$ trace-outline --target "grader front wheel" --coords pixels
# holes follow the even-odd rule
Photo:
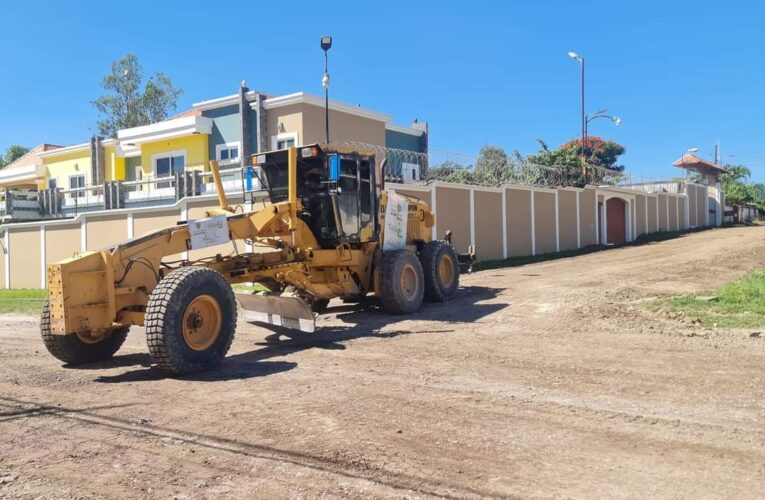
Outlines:
[[[236,301],[231,287],[218,272],[202,267],[186,267],[171,271],[157,286],[151,296],[146,313],[146,331],[149,350],[154,361],[164,370],[174,374],[186,374],[215,368],[222,361],[230,347],[235,333],[237,313]]]
[[[109,359],[117,352],[126,339],[129,327],[118,327],[109,332],[102,338],[98,340],[93,340],[85,336],[74,334],[64,335],[52,334],[50,326],[50,310],[48,301],[45,301],[41,315],[41,336],[47,350],[59,360],[71,365],[77,365],[102,361]]]

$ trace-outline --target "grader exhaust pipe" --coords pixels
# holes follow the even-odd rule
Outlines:
[[[220,174],[218,160],[211,160],[209,163],[210,168],[216,188],[217,196],[220,208],[226,211],[231,211],[231,209],[228,205],[226,196],[224,190],[223,183]]]

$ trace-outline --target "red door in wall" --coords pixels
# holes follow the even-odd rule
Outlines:
[[[620,244],[626,242],[625,213],[625,202],[618,198],[612,198],[607,200],[606,205],[607,233],[607,244]]]

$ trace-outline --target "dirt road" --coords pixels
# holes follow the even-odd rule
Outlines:
[[[0,498],[118,498],[431,497],[617,497],[752,498],[765,496],[765,337],[742,331],[716,331],[646,312],[640,304],[652,298],[712,288],[765,264],[765,227],[708,231],[665,242],[515,268],[480,272],[464,278],[457,302],[426,307],[418,314],[395,322],[371,305],[360,311],[337,302],[319,322],[319,333],[280,336],[258,327],[243,325],[221,370],[184,379],[168,379],[151,367],[142,331],[134,331],[113,361],[77,370],[63,367],[41,346],[35,318],[5,317],[0,326]]]

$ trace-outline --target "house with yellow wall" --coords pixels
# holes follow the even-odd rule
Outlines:
[[[152,124],[118,131],[117,137],[121,149],[131,151],[124,156],[123,173],[120,179],[129,181],[170,177],[179,172],[194,170],[205,171],[209,158],[209,138],[212,128],[212,120],[197,113],[187,113],[178,117]]]
[[[270,96],[241,86],[239,93],[194,104],[191,110],[166,120],[148,125],[119,130],[115,138],[101,139],[95,136],[88,142],[65,147],[44,148],[36,154],[36,165],[0,177],[0,188],[18,187],[22,181],[27,188],[65,190],[64,204],[95,205],[104,201],[97,189],[83,189],[102,185],[110,181],[129,181],[127,192],[140,192],[151,189],[171,188],[169,184],[136,185],[135,181],[150,181],[188,171],[208,171],[209,160],[217,159],[222,169],[240,166],[243,158],[259,152],[324,141],[324,101],[318,96],[302,92],[280,96]],[[427,123],[421,123],[409,127],[393,125],[389,115],[357,106],[331,100],[329,104],[331,140],[358,142],[419,152],[427,152]]]

